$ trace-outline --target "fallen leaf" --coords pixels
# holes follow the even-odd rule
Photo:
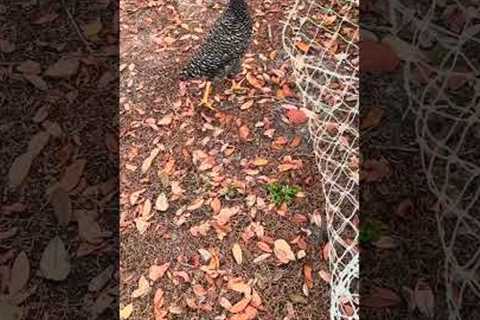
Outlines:
[[[144,221],[148,221],[150,219],[154,216],[154,213],[152,213],[152,204],[150,199],[146,199],[142,207],[141,216],[141,217]]]
[[[322,270],[321,269],[318,273],[321,279],[325,281],[326,283],[330,284],[331,282],[331,275],[328,271]]]
[[[38,89],[43,91],[47,91],[48,89],[48,85],[46,81],[40,76],[35,74],[23,74],[23,77]]]
[[[17,306],[4,301],[0,301],[0,308],[2,316],[2,319],[7,320],[17,320],[22,318],[22,313],[21,308]]]
[[[50,240],[43,252],[40,263],[40,270],[43,276],[47,279],[57,281],[61,281],[66,279],[69,274],[71,270],[70,259],[68,253],[65,248],[63,241],[57,236]]]
[[[299,42],[295,42],[297,43],[295,44],[297,48],[301,50],[304,54],[308,54],[308,53],[310,49],[310,45],[309,45],[302,41],[297,41]]]
[[[169,113],[157,122],[158,125],[163,126],[167,126],[171,124],[173,120],[173,114],[171,113]]]
[[[272,253],[273,251],[271,247],[267,243],[260,241],[256,243],[258,244],[257,245],[260,249],[261,250],[268,253]]]
[[[30,277],[30,265],[29,260],[25,252],[23,250],[16,258],[13,264],[11,271],[9,286],[9,294],[12,296],[24,289]]]
[[[78,228],[79,238],[88,243],[93,245],[100,244],[103,240],[104,235],[102,231],[100,226],[96,220],[96,216],[92,212],[81,210],[75,210],[73,214],[78,224]]]
[[[199,284],[197,284],[192,287],[193,291],[196,296],[201,297],[205,296],[207,293],[207,291]]]
[[[381,288],[375,287],[369,295],[367,295],[361,299],[361,305],[365,307],[374,308],[385,308],[392,307],[398,305],[401,301],[400,297],[393,291],[389,289],[385,288]]]
[[[138,298],[147,295],[149,292],[150,294],[151,289],[150,285],[147,279],[142,275],[139,280],[138,283],[138,287],[132,292],[131,297],[134,298]]]
[[[83,32],[86,37],[91,39],[92,38],[96,37],[99,32],[101,31],[102,27],[103,27],[101,22],[100,19],[98,19],[96,20],[91,22],[87,24],[82,26]]]
[[[308,288],[310,289],[313,287],[313,283],[312,268],[310,265],[306,264],[305,264],[303,268],[303,271],[305,282]]]
[[[249,84],[255,88],[260,89],[261,89],[264,87],[265,83],[257,78],[252,74],[249,72],[248,74],[247,72],[246,78]]]
[[[253,106],[254,102],[254,100],[250,100],[244,103],[240,106],[240,110],[245,110],[249,109]]]
[[[187,208],[188,211],[194,211],[202,207],[204,203],[205,202],[203,198],[200,197],[193,201]]]
[[[382,237],[373,243],[377,248],[386,249],[394,249],[398,247],[400,245],[398,240],[395,240],[394,238],[387,236],[382,236]]]
[[[97,292],[103,289],[112,278],[113,273],[114,271],[114,267],[113,265],[109,265],[108,267],[99,274],[93,278],[90,282],[88,286],[89,291],[92,292]]]
[[[218,303],[219,301],[220,307],[221,305],[224,309],[229,310],[232,308],[232,304],[231,303],[228,299],[224,297],[220,297]]]
[[[241,247],[240,246],[238,243],[235,243],[232,248],[232,252],[236,262],[237,262],[237,264],[241,265],[243,260]]]
[[[24,180],[28,174],[32,163],[33,158],[31,153],[24,153],[16,158],[10,168],[9,173],[9,184],[10,188],[15,188],[19,186]]]
[[[128,319],[131,315],[133,312],[134,308],[132,303],[129,304],[120,310],[120,319]]]
[[[405,218],[409,216],[413,215],[414,211],[414,205],[411,199],[404,199],[399,205],[396,210],[396,215],[401,217]]]
[[[150,266],[149,271],[149,278],[154,282],[163,277],[163,276],[168,269],[170,265],[170,263],[168,262],[161,265],[154,265]]]
[[[164,301],[164,293],[162,289],[158,288],[155,293],[153,301],[154,310],[154,314],[155,320],[166,320],[166,316],[169,312],[163,309]]]
[[[249,141],[250,131],[250,129],[245,125],[244,125],[239,128],[239,135],[241,139],[241,140],[245,141]]]
[[[396,52],[399,58],[405,61],[414,62],[426,61],[427,59],[426,55],[423,53],[419,47],[412,44],[403,40],[396,36],[392,35],[388,35],[382,39],[382,43],[387,45]]]
[[[52,65],[48,67],[44,74],[49,77],[56,78],[69,78],[77,73],[80,63],[78,58],[62,58]]]
[[[232,306],[229,310],[232,313],[239,313],[245,310],[245,309],[249,304],[251,300],[251,296],[247,296],[243,298],[238,302]]]
[[[65,172],[60,181],[60,185],[62,186],[64,190],[68,192],[72,190],[79,182],[85,168],[86,162],[87,164],[86,160],[82,159],[78,159],[78,160],[73,161],[71,165],[68,166],[65,170]]]
[[[70,223],[72,216],[72,203],[70,197],[64,189],[60,186],[56,187],[50,195],[50,202],[52,205],[56,219],[61,226],[66,226]]]
[[[224,208],[220,210],[220,211],[214,218],[219,225],[226,225],[232,217],[238,213],[239,212],[239,208],[235,207],[233,208]]]
[[[144,174],[148,171],[152,164],[152,163],[156,157],[157,157],[161,150],[159,149],[161,148],[156,148],[151,151],[149,156],[146,158],[142,164],[141,168],[141,172]]]
[[[295,261],[297,259],[296,258],[288,242],[283,239],[279,239],[274,241],[274,248],[273,250],[275,255],[279,260],[281,263],[285,264],[291,261]]]
[[[269,258],[271,255],[270,253],[266,253],[264,254],[263,254],[257,257],[253,260],[253,264],[254,263],[256,264],[261,262]]]
[[[212,209],[214,214],[218,214],[220,212],[222,204],[219,198],[215,198],[210,202],[210,206]]]
[[[33,136],[29,142],[27,149],[28,150],[27,152],[31,153],[32,157],[34,158],[39,155],[41,151],[42,151],[49,141],[50,135],[48,132],[44,131],[39,131]]]
[[[0,232],[0,241],[3,240],[10,238],[16,235],[18,231],[18,228],[16,227],[12,227],[14,228],[11,228],[6,231]]]
[[[296,109],[289,109],[286,114],[290,122],[295,125],[300,125],[306,123],[308,120],[308,118],[304,112],[300,110]]]
[[[421,313],[429,318],[434,318],[434,296],[432,291],[430,287],[427,283],[422,280],[418,280],[416,284],[414,291],[414,296],[415,304],[418,309]]]
[[[370,159],[365,161],[364,166],[364,170],[361,171],[363,174],[362,178],[369,182],[379,181],[386,177],[390,175],[391,172],[387,162],[383,160],[372,160]]]
[[[359,43],[360,55],[360,70],[363,72],[371,72],[376,73],[389,72],[393,72],[397,68],[400,63],[400,60],[396,54],[389,45],[367,40]]]
[[[371,107],[364,119],[362,119],[360,128],[363,129],[370,128],[374,128],[378,126],[382,118],[384,113],[384,109],[379,107]]]
[[[250,293],[251,291],[251,287],[240,278],[233,278],[229,280],[227,284],[227,288],[236,292],[243,293]]]
[[[160,193],[156,200],[155,205],[155,209],[163,212],[168,210],[169,206],[167,197],[164,192]]]

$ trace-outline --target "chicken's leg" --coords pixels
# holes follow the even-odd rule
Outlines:
[[[209,102],[208,100],[211,90],[211,82],[209,81],[207,81],[203,97],[201,103],[200,101],[200,106],[206,107],[212,110],[216,111],[217,110],[213,107],[213,103]]]

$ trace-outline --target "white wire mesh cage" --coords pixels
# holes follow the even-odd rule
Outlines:
[[[414,59],[409,59],[404,69],[405,88],[410,99],[409,111],[416,113],[416,136],[420,149],[424,170],[430,190],[438,199],[436,221],[445,256],[445,281],[449,318],[453,320],[470,318],[472,307],[477,309],[480,296],[480,150],[478,146],[480,141],[480,79],[479,57],[480,41],[480,13],[477,7],[467,7],[468,3],[454,2],[448,6],[438,1],[428,1],[422,5],[408,6],[398,2],[392,2],[391,10],[394,33],[398,33],[407,26],[413,39],[407,39],[411,47],[411,51],[417,53]],[[423,53],[425,46],[433,54],[427,59]]]
[[[303,106],[310,111],[309,129],[318,166],[319,172],[322,176],[330,251],[331,294],[330,319],[358,319],[359,289],[358,283],[359,277],[358,227],[359,193],[358,160],[359,152],[358,121],[359,113],[359,94],[358,71],[359,53],[357,44],[359,35],[358,24],[358,1],[341,0],[335,1],[297,0],[291,10],[283,30],[283,40],[284,48],[291,59],[294,77],[303,100]]]

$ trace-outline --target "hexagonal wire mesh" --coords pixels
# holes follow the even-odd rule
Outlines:
[[[436,217],[439,234],[445,255],[445,273],[444,277],[449,315],[449,320],[469,318],[472,307],[477,308],[480,297],[480,216],[479,212],[480,204],[480,151],[478,144],[480,137],[480,110],[478,106],[480,95],[480,82],[477,78],[480,74],[478,51],[480,47],[480,14],[477,7],[467,7],[468,2],[455,1],[446,6],[444,1],[425,1],[422,5],[412,1],[408,6],[397,1],[391,2],[390,13],[393,34],[412,34],[411,39],[405,39],[410,47],[404,71],[405,89],[410,100],[408,111],[416,114],[416,135],[421,154],[423,166],[430,190],[438,198],[438,207]],[[424,56],[421,48],[432,47],[435,54],[433,60]]]
[[[322,176],[330,250],[331,296],[330,314],[332,319],[358,319],[359,290],[358,283],[359,273],[358,230],[359,190],[358,161],[359,151],[358,123],[359,109],[359,93],[358,72],[359,52],[357,44],[359,36],[358,23],[358,1],[343,0],[335,1],[297,0],[289,14],[283,30],[283,40],[284,48],[291,60],[296,83],[303,100],[303,106],[310,111],[309,129],[318,166],[319,172]]]

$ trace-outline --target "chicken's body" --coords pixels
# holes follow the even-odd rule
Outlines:
[[[253,23],[249,13],[248,7],[244,0],[230,0],[228,6],[222,14],[217,20],[208,34],[203,44],[180,73],[180,80],[198,79],[203,78],[209,81],[214,81],[239,72],[241,68],[241,61],[245,53],[249,46],[251,40]],[[205,98],[206,94],[202,102],[206,103]],[[210,90],[208,85],[207,90]]]

